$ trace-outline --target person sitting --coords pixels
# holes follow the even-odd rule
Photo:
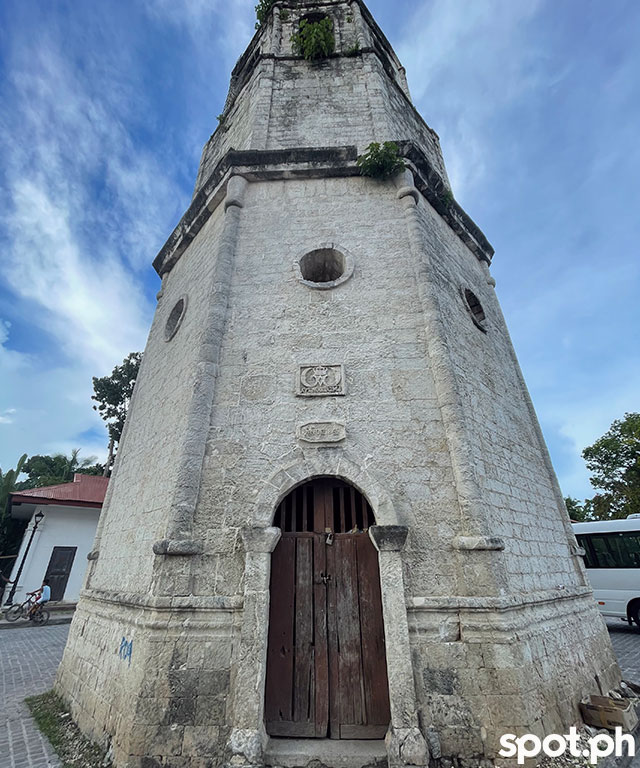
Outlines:
[[[43,581],[42,585],[37,591],[26,593],[30,595],[36,596],[36,600],[31,607],[28,614],[29,619],[39,609],[37,608],[44,606],[50,599],[51,595],[50,584],[49,580],[45,578]]]

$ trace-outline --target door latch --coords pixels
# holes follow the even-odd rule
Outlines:
[[[331,575],[324,572],[321,572],[320,577],[325,585],[329,584],[327,583],[332,579]]]

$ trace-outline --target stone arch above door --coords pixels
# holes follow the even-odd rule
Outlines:
[[[245,552],[244,606],[238,658],[243,660],[233,678],[229,703],[229,721],[233,724],[228,747],[238,766],[259,766],[269,739],[265,727],[265,687],[270,601],[270,579],[272,554],[281,536],[281,529],[272,527],[273,516],[280,502],[291,490],[308,481],[325,476],[339,478],[358,489],[369,501],[378,524],[368,531],[378,551],[386,647],[394,650],[391,656],[387,654],[391,723],[386,739],[390,766],[428,765],[428,748],[419,728],[403,579],[402,553],[408,530],[398,525],[397,515],[388,493],[376,477],[345,451],[304,452],[299,449],[285,456],[277,469],[263,484],[257,495],[253,518],[248,528],[242,529]]]
[[[323,476],[336,477],[353,486],[361,492],[369,502],[374,512],[377,525],[389,526],[398,524],[397,514],[389,494],[373,475],[359,464],[346,452],[342,451],[338,454],[325,452],[294,458],[289,462],[284,462],[278,470],[266,480],[257,498],[253,525],[266,527],[271,525],[276,510],[281,501],[296,487],[306,482]]]

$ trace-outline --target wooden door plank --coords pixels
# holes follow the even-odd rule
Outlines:
[[[334,543],[326,548],[327,572],[332,576],[327,586],[327,625],[329,684],[329,737],[333,739],[340,739],[340,689],[339,648],[337,623],[338,581],[335,537]]]
[[[378,559],[378,554],[369,536],[361,535],[356,538],[361,635],[364,689],[367,713],[366,722],[368,726],[382,726],[386,729],[390,721],[390,712],[386,655]]]
[[[341,487],[339,490],[340,508],[340,529],[335,533],[342,533],[346,532],[345,521],[345,488]]]
[[[292,707],[294,656],[295,551],[296,541],[293,537],[283,537],[276,547],[272,555],[270,612],[267,663],[265,709],[267,723],[288,722],[292,720]]]
[[[301,490],[302,494],[302,517],[303,531],[308,531],[308,513],[307,506],[308,490],[304,485]]]
[[[335,540],[337,567],[337,627],[339,651],[338,655],[339,665],[340,689],[338,702],[340,726],[365,724],[364,694],[361,653],[362,654],[360,633],[355,535],[337,535]]]
[[[334,530],[333,501],[333,486],[328,482],[324,482],[322,486],[322,498],[323,515],[324,519],[322,531],[326,533]]]
[[[388,725],[384,726],[368,725],[342,725],[340,731],[340,739],[384,739],[388,729]]]
[[[294,682],[293,707],[293,721],[297,723],[315,723],[315,682],[313,650],[314,628],[313,603],[313,539],[306,537],[296,537],[296,566],[295,639]]]
[[[348,531],[350,531],[357,527],[356,506],[356,491],[354,487],[350,487],[351,513],[351,518]]]
[[[268,735],[276,737],[299,738],[315,738],[315,725],[312,723],[305,723],[283,722],[279,721],[271,722],[267,720],[265,725]]]
[[[325,513],[324,508],[324,487],[320,484],[314,484],[312,488],[313,496],[313,532],[320,533],[324,532],[324,517]]]
[[[327,572],[327,564],[325,536],[321,533],[313,536],[314,550],[314,611],[315,615],[314,636],[315,684],[315,737],[324,738],[328,735],[329,719],[329,676],[327,612],[328,584],[322,579],[322,574]]]

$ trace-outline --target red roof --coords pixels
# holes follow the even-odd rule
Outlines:
[[[59,502],[65,505],[101,507],[104,501],[109,479],[105,477],[80,474],[75,474],[73,482],[21,491],[11,494],[11,503],[27,503],[50,504]]]

